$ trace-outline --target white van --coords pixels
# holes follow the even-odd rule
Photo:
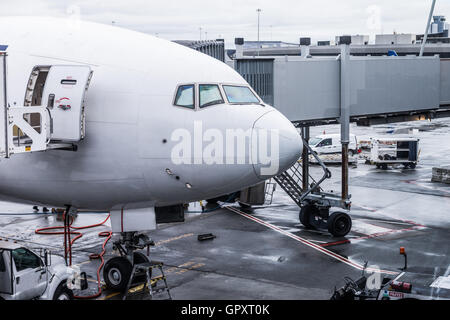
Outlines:
[[[341,153],[342,151],[341,137],[340,134],[330,134],[326,135],[321,135],[314,138],[310,139],[309,143],[312,149],[318,154],[326,154]],[[350,134],[349,152],[352,156],[361,152],[360,147],[357,142],[357,138],[354,134]]]

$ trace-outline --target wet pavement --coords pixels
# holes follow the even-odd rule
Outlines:
[[[450,274],[450,185],[431,183],[433,166],[450,165],[450,120],[437,120],[432,122],[421,122],[366,128],[352,126],[352,133],[358,136],[379,137],[393,131],[413,128],[421,130],[417,135],[421,140],[421,162],[415,170],[399,168],[384,170],[362,163],[350,169],[350,189],[353,204],[351,213],[354,225],[351,233],[346,238],[333,238],[327,232],[307,230],[298,222],[299,207],[278,187],[271,205],[244,211],[234,205],[205,214],[193,213],[200,209],[198,204],[191,205],[186,223],[162,225],[150,235],[157,244],[151,251],[152,259],[164,262],[166,274],[173,299],[329,299],[335,286],[342,286],[344,276],[358,277],[365,262],[378,267],[388,274],[396,274],[403,265],[403,259],[399,254],[399,247],[406,247],[409,265],[438,274]],[[32,248],[46,247],[58,254],[62,254],[63,236],[45,236],[35,234],[35,229],[63,224],[57,216],[41,214],[19,215],[33,212],[29,205],[0,203],[0,237],[22,241]],[[98,236],[99,232],[109,230],[109,221],[103,226],[83,231],[83,236],[74,246],[74,262],[87,272],[90,279],[90,293],[95,292],[98,260],[89,261],[88,254],[100,252],[104,239]],[[99,223],[106,218],[106,214],[79,214],[73,226],[81,226]],[[325,183],[325,190],[340,191],[340,166],[330,166],[334,177]],[[311,128],[312,135],[340,132],[337,126]],[[198,242],[197,235],[211,233],[218,237],[211,241]],[[104,292],[101,299],[119,299],[120,295],[114,292]],[[320,168],[312,167],[313,176],[320,176]],[[111,257],[112,249],[109,243],[106,258]]]

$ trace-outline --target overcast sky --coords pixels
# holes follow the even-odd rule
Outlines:
[[[0,16],[9,15],[28,15],[68,17],[79,16],[82,20],[86,20],[110,24],[114,21],[115,25],[155,35],[169,40],[184,39],[207,39],[226,38],[227,47],[233,47],[234,37],[243,37],[248,40],[257,40],[257,9],[261,8],[261,40],[278,40],[297,43],[300,36],[310,36],[315,40],[334,40],[334,36],[345,34],[367,34],[373,36],[379,33],[423,33],[432,0],[258,0],[189,0],[185,1],[175,0],[0,0]],[[437,0],[435,15],[446,15],[450,18],[450,0]]]

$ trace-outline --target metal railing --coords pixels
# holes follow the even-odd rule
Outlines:
[[[307,190],[303,190],[302,186],[303,184],[302,165],[300,161],[297,161],[293,166],[283,173],[278,176],[274,178],[275,180],[280,186],[291,198],[299,207],[301,207],[306,198],[311,194],[315,192],[321,192],[322,190],[320,186],[326,179],[330,179],[332,175],[330,171],[323,162],[320,158],[311,148],[307,142],[303,140],[305,146],[308,150],[309,154],[312,154],[322,168],[324,173],[322,177],[317,181],[309,174],[309,178],[312,182]]]

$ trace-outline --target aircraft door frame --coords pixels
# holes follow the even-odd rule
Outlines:
[[[37,66],[33,68],[28,85],[27,92],[25,98],[25,105],[32,106],[40,105],[47,108],[51,116],[51,141],[72,142],[77,142],[84,139],[86,133],[85,114],[85,103],[87,91],[89,87],[93,72],[89,66],[85,65],[51,65],[49,66]],[[32,119],[28,119],[32,125]],[[38,90],[43,90],[40,94]]]

